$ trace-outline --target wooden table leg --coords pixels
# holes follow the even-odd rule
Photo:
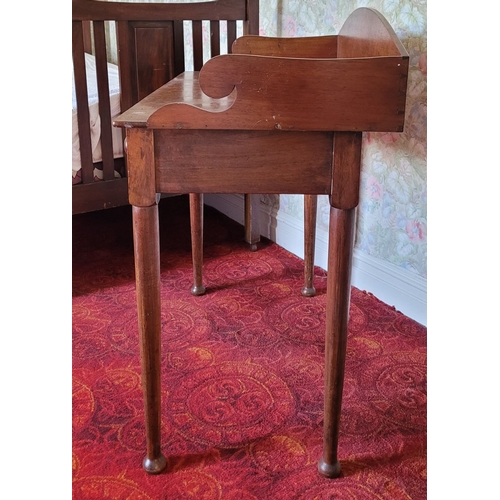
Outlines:
[[[146,428],[147,452],[143,462],[143,467],[148,473],[156,474],[162,471],[166,465],[166,459],[160,450],[161,422],[161,311],[160,286],[160,265],[158,211],[157,204],[149,207],[132,207],[133,220],[134,251],[136,282],[142,377]]]
[[[245,240],[250,246],[251,251],[257,251],[257,244],[260,240],[260,195],[252,194],[244,194],[244,210]]]
[[[193,279],[194,283],[191,289],[191,293],[196,296],[203,295],[206,290],[203,284],[203,202],[204,204],[203,194],[196,193],[192,193],[189,195],[190,207],[191,239],[192,247],[193,273]]]
[[[347,334],[351,288],[350,283],[355,220],[355,209],[338,209],[331,206],[330,213],[327,289],[325,349],[325,387],[323,456],[319,462],[318,469],[321,474],[330,478],[339,477],[341,469],[337,454],[340,418],[345,365]]]
[[[314,266],[315,248],[316,226],[317,200],[317,195],[304,195],[304,286],[301,292],[304,297],[311,297],[315,295],[316,291],[313,283],[314,279]]]

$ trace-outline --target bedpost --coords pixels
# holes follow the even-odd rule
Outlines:
[[[259,35],[259,0],[246,0],[246,20],[244,23],[243,33],[246,35]]]

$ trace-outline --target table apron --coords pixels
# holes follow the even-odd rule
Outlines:
[[[190,130],[163,130],[154,130],[155,170],[156,191],[160,193],[221,193],[300,194],[330,194],[332,181],[332,162],[333,132],[264,131]]]

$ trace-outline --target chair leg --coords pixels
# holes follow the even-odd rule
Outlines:
[[[304,286],[302,289],[302,295],[306,297],[311,297],[315,295],[316,291],[313,283],[314,279],[314,263],[315,249],[316,227],[317,199],[317,195],[304,195]]]
[[[329,246],[328,255],[326,321],[325,346],[325,387],[323,456],[319,462],[318,469],[321,474],[330,478],[338,477],[341,472],[337,454],[346,352],[347,333],[349,313],[351,286],[351,272],[355,219],[355,209],[338,209],[331,206],[330,213]]]
[[[193,268],[193,285],[191,289],[191,293],[196,296],[202,295],[205,293],[206,289],[203,283],[203,194],[195,193],[189,193],[190,211],[191,237]]]
[[[161,308],[160,289],[160,263],[159,240],[158,209],[157,204],[149,207],[141,207],[133,206],[132,212],[133,216],[134,254],[135,263],[137,300],[142,372],[142,384],[144,399],[147,449],[146,456],[143,461],[143,467],[149,474],[156,474],[162,471],[166,465],[166,458],[161,452],[160,438],[161,434]]]
[[[245,232],[245,240],[250,246],[251,251],[257,251],[257,243],[260,242],[260,196],[256,195],[244,194],[244,208],[245,212],[244,216]]]

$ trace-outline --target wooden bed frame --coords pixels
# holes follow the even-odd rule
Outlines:
[[[128,204],[125,158],[113,159],[112,136],[112,119],[110,111],[107,63],[109,59],[109,38],[106,34],[106,22],[115,21],[122,112],[185,70],[184,21],[192,21],[194,70],[202,69],[203,59],[202,21],[210,21],[210,40],[211,56],[218,55],[220,51],[220,21],[227,21],[227,49],[228,53],[237,33],[237,21],[243,21],[243,33],[248,34],[258,34],[259,24],[259,0],[222,0],[193,3],[132,3],[91,0],[72,0],[72,41],[81,161],[81,183],[72,186],[72,212],[78,214]],[[94,164],[92,160],[85,64],[85,53],[92,53],[96,59],[101,127],[102,162]],[[94,167],[103,171],[103,180],[94,181]],[[122,178],[115,179],[114,170],[121,174]]]
[[[243,21],[243,35],[259,35],[259,0],[221,0],[192,3],[133,3],[92,0],[72,0],[72,46],[81,161],[81,182],[72,186],[72,213],[76,214],[128,205],[128,184],[125,158],[113,158],[112,121],[110,106],[107,63],[110,59],[110,39],[107,22],[114,21],[115,25],[121,97],[120,106],[122,113],[164,84],[185,71],[184,21],[192,22],[193,50],[193,70],[198,71],[203,65],[203,40],[202,21],[210,21],[210,56],[221,53],[220,21],[227,21],[227,44],[225,52],[230,53],[237,36],[237,21]],[[101,136],[102,161],[94,164],[92,158],[85,62],[85,53],[95,55],[96,61]],[[304,246],[304,286],[301,293],[305,296],[314,296],[313,274],[317,201],[315,195],[305,195],[304,214],[305,239]],[[204,294],[205,289],[202,282],[203,194],[190,194],[194,281],[192,292],[196,295]],[[260,237],[259,210],[260,196],[245,194],[245,239],[251,250],[256,250]],[[94,180],[94,168],[102,171],[102,180]],[[122,177],[115,179],[115,171]]]

